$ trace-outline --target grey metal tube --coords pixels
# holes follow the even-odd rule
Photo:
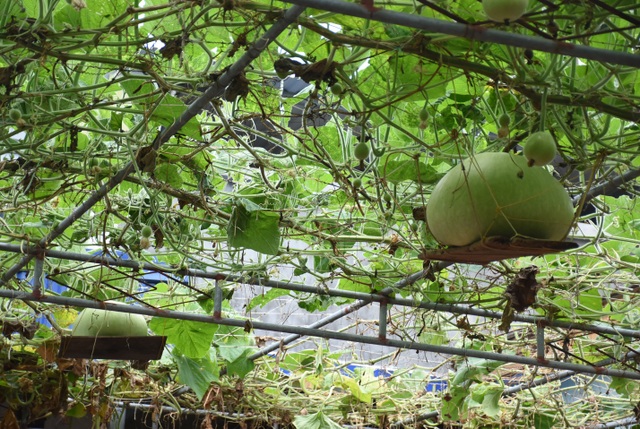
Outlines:
[[[335,321],[369,304],[374,301],[373,296],[365,296],[364,298],[333,313],[328,316],[317,321],[312,324],[308,325],[307,329],[317,329]],[[254,360],[271,352],[276,350],[284,344],[288,344],[305,335],[297,332],[292,332],[292,335],[286,337],[280,341],[272,343],[268,346],[264,347],[257,352],[247,358]],[[429,271],[424,269],[422,272],[415,273],[396,283],[395,288],[401,288],[414,283],[419,280],[425,277]],[[380,293],[383,299],[387,299],[384,295],[391,293],[394,288],[385,288]]]
[[[502,392],[501,396],[509,396],[521,391],[527,389],[543,385],[555,381],[563,380],[576,374],[576,371],[566,370],[543,376],[529,383],[524,383],[507,388]],[[399,429],[403,428],[407,425],[413,424],[420,421],[434,419],[439,416],[439,412],[435,411],[422,414],[418,416],[409,418],[393,423],[390,428],[395,429]],[[614,359],[608,358],[601,361],[594,363],[594,366],[604,366],[616,363]],[[625,359],[635,359],[640,353],[634,350],[625,354]]]
[[[633,54],[596,48],[588,46],[523,35],[484,27],[445,21],[411,14],[392,11],[381,8],[372,12],[359,3],[337,0],[283,0],[285,2],[356,17],[438,33],[461,37],[467,39],[488,42],[569,56],[634,67],[640,67],[640,56]]]
[[[91,262],[108,266],[114,266],[182,275],[187,275],[193,277],[227,281],[309,293],[313,293],[346,298],[356,299],[363,302],[357,302],[342,309],[322,320],[327,322],[317,326],[310,326],[317,328],[332,322],[372,302],[386,302],[390,304],[458,314],[464,314],[487,318],[502,319],[502,312],[493,311],[456,304],[446,304],[431,302],[423,302],[417,303],[414,299],[392,298],[388,296],[392,291],[414,283],[425,276],[425,272],[420,272],[398,282],[393,287],[385,289],[376,294],[368,294],[350,291],[331,289],[324,289],[300,284],[215,272],[209,272],[192,269],[181,269],[177,270],[148,263],[129,260],[116,259],[103,255],[90,255],[52,250],[39,250],[33,247],[22,247],[14,244],[0,243],[0,250],[21,253],[43,253],[48,257],[85,262]],[[513,320],[519,322],[535,324],[542,323],[548,326],[566,329],[574,329],[603,334],[627,336],[640,339],[640,330],[635,330],[602,325],[594,325],[558,320],[548,320],[543,317],[517,314]],[[439,263],[433,268],[432,272],[444,269],[450,263]]]
[[[619,370],[552,360],[542,361],[534,358],[446,346],[440,346],[393,339],[382,340],[377,337],[330,331],[308,327],[298,327],[264,322],[252,321],[252,328],[277,332],[284,332],[302,336],[312,336],[343,341],[394,347],[398,348],[484,359],[565,370],[570,370],[581,373],[604,375],[640,380],[640,372],[636,371]],[[118,303],[104,302],[99,302],[75,298],[52,296],[36,296],[32,293],[9,290],[0,290],[0,297],[28,301],[47,302],[89,308],[99,308],[114,311],[173,319],[188,320],[245,328],[246,320],[226,318],[217,318],[210,316],[185,312],[154,309]]]
[[[584,196],[584,203],[586,204],[594,198],[605,193],[608,190],[616,189],[626,183],[632,183],[636,178],[640,177],[640,168],[634,168],[636,169],[631,169],[622,174],[617,175],[611,179],[590,189],[586,196]],[[579,203],[583,196],[578,196],[573,199],[574,205]]]

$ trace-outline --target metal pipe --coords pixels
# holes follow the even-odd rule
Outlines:
[[[136,410],[138,409],[156,413],[157,412],[159,421],[160,413],[187,415],[210,415],[216,418],[224,419],[225,421],[234,422],[241,420],[245,422],[252,420],[260,420],[261,416],[258,414],[250,414],[226,412],[208,409],[201,409],[177,408],[165,405],[161,406],[154,404],[137,402],[121,401],[116,401],[112,403],[115,408]],[[368,426],[364,426],[342,425],[341,427],[347,429],[378,429]],[[270,421],[269,424],[274,429],[279,428],[279,423]]]
[[[222,303],[223,299],[222,288],[219,280],[215,280],[214,299],[214,312],[213,314],[215,318],[217,318],[221,317],[222,313]]]
[[[422,414],[418,416],[414,417],[407,418],[403,420],[394,423],[389,426],[390,429],[404,429],[406,425],[413,425],[421,421],[436,419],[440,416],[438,411],[433,411],[431,412]]]
[[[341,318],[373,302],[375,297],[374,295],[364,297],[358,301],[335,312],[328,316],[308,325],[308,328],[313,329],[320,328]],[[408,286],[425,277],[434,270],[433,266],[420,272],[411,275],[395,284],[393,288],[389,287],[382,290],[379,294],[388,299],[385,295],[390,293],[394,290]],[[248,359],[254,360],[298,339],[304,335],[296,333],[294,333],[281,340],[264,347],[257,352],[249,356]],[[436,265],[442,269],[451,263],[441,263]]]
[[[225,72],[197,99],[193,102],[173,124],[160,132],[153,143],[153,148],[157,149],[179,131],[181,127],[197,114],[213,99],[222,95],[226,87],[272,42],[307,8],[303,6],[295,5],[286,11],[259,39],[255,41],[239,59]],[[136,169],[132,160],[90,196],[67,217],[63,220],[45,237],[40,240],[36,247],[43,250],[58,237],[71,225],[107,195],[112,189],[125,180],[127,176]],[[35,255],[26,253],[18,262],[8,269],[0,279],[0,286],[4,285],[32,260]]]
[[[384,302],[380,302],[379,307],[379,331],[378,336],[381,341],[384,341],[387,337],[387,319],[388,305]]]
[[[572,376],[576,374],[576,371],[566,370],[546,375],[531,382],[525,383],[510,387],[504,390],[501,395],[503,397],[512,395],[526,389],[540,386],[555,381],[559,381]],[[395,429],[399,429],[403,428],[407,425],[416,423],[420,421],[434,419],[439,416],[439,412],[435,411],[422,414],[418,416],[404,419],[391,425],[390,428]],[[610,365],[619,362],[617,359],[608,358],[594,363],[594,366],[599,367]],[[640,352],[633,350],[625,354],[625,355],[622,361],[629,359],[636,359],[640,354]]]
[[[477,25],[471,25],[445,21],[411,14],[382,9],[382,8],[372,11],[360,4],[336,0],[284,0],[285,2],[356,17],[423,30],[433,33],[438,33],[461,37],[466,39],[494,43],[562,55],[634,67],[640,67],[640,56],[629,53],[596,48],[589,46],[574,44],[498,30]]]
[[[357,303],[351,304],[357,308],[346,307],[327,317],[328,322],[322,325],[309,327],[320,327],[332,322],[372,302],[381,302],[385,301],[390,304],[415,308],[496,319],[502,319],[502,312],[498,312],[479,308],[473,308],[464,305],[427,302],[416,303],[414,299],[392,298],[386,295],[397,289],[414,283],[425,276],[425,272],[416,273],[417,279],[409,277],[396,283],[393,287],[387,288],[377,293],[368,294],[350,291],[333,289],[324,289],[300,284],[215,272],[209,272],[193,269],[172,269],[168,267],[162,267],[151,263],[128,260],[115,259],[104,255],[89,255],[45,249],[41,250],[34,247],[22,247],[14,244],[0,243],[0,250],[22,253],[43,253],[48,257],[95,263],[107,266],[113,266],[166,273],[172,273],[177,275],[216,280],[224,280],[232,282],[310,293],[322,294],[345,298],[355,299],[365,302],[364,304]],[[549,320],[541,316],[534,316],[522,314],[518,314],[513,317],[513,321],[533,324],[544,323],[548,326],[564,329],[573,329],[602,334],[627,336],[640,339],[640,331],[612,326],[594,325],[558,320]],[[442,262],[435,265],[430,272],[437,272],[452,264]],[[267,353],[279,347],[280,341],[278,345]],[[342,316],[333,319],[337,314]]]
[[[609,429],[620,428],[637,427],[633,425],[635,425],[638,423],[638,419],[635,417],[630,417],[618,420],[610,422],[591,425],[592,426],[584,426],[585,429]]]
[[[607,190],[613,190],[618,188],[625,183],[630,183],[640,176],[640,168],[634,168],[636,169],[631,169],[622,174],[617,175],[611,179],[591,188],[585,196],[576,196],[573,200],[574,205],[578,204],[584,198],[584,205],[594,198],[607,192]]]
[[[537,344],[536,345],[537,359],[541,360],[545,360],[545,341],[544,326],[541,322],[536,325],[536,340]]]
[[[640,380],[640,372],[636,371],[621,370],[550,360],[541,362],[535,358],[469,349],[464,349],[448,346],[442,346],[419,343],[404,340],[388,339],[381,341],[376,337],[324,330],[314,328],[293,326],[271,323],[252,321],[252,328],[269,331],[289,333],[300,336],[309,336],[350,342],[354,342],[451,355],[484,359],[541,367],[545,367],[564,370],[570,370],[581,373],[612,376]],[[76,298],[53,296],[36,296],[31,293],[8,290],[0,290],[0,297],[57,304],[71,305],[87,308],[99,308],[113,311],[174,319],[187,320],[245,328],[247,320],[226,318],[215,318],[211,316],[186,312],[155,309],[118,303],[93,301]]]
[[[508,388],[503,391],[502,396],[509,396],[523,390],[542,385],[555,381],[559,381],[572,376],[577,372],[568,370],[569,371],[562,371],[542,377],[529,383],[524,383],[514,386]],[[608,358],[594,363],[593,365],[597,367],[602,367],[617,363],[619,363],[619,360]],[[637,358],[640,354],[637,350],[633,350],[627,353],[626,353],[622,361],[624,361]]]
[[[33,287],[33,294],[40,294],[43,288],[42,286],[43,280],[43,272],[44,258],[36,258],[34,270]]]

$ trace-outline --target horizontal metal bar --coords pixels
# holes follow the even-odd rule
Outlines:
[[[252,321],[251,326],[255,329],[277,332],[283,332],[305,336],[309,336],[344,341],[422,351],[444,354],[485,359],[539,367],[545,367],[563,370],[570,370],[581,373],[612,376],[640,380],[640,372],[636,371],[621,370],[550,360],[541,361],[534,358],[446,346],[441,346],[426,344],[403,340],[389,339],[382,340],[376,337],[324,330],[314,328],[293,326],[280,324]],[[9,290],[0,290],[0,297],[23,300],[29,302],[48,302],[53,304],[70,305],[86,308],[97,308],[127,313],[175,319],[197,321],[206,323],[245,328],[247,320],[216,317],[179,311],[163,310],[117,303],[93,301],[76,298],[53,296],[36,296],[32,293]]]
[[[589,429],[610,429],[623,428],[638,427],[634,425],[636,425],[639,421],[636,417],[630,417],[610,422],[595,424],[591,426],[583,426],[584,428]]]
[[[147,403],[124,401],[115,401],[111,403],[116,409],[116,414],[126,409],[139,410],[143,410],[150,415],[154,414],[156,418],[156,422],[160,420],[161,413],[173,414],[172,418],[188,415],[204,416],[209,415],[216,419],[222,419],[224,423],[231,422],[232,424],[240,421],[247,422],[253,420],[260,421],[263,415],[257,414],[250,414],[227,412],[209,409],[205,409],[177,408],[165,405],[159,406],[154,403]],[[291,427],[284,423],[287,418],[274,415],[268,415],[271,420],[267,423],[274,429],[278,429],[279,422],[282,422],[284,427]],[[345,429],[379,429],[370,426],[366,426],[340,425]]]
[[[372,11],[357,3],[338,0],[282,0],[286,2],[336,13],[427,31],[433,33],[438,33],[461,37],[467,39],[494,43],[528,49],[609,63],[640,68],[640,56],[629,53],[596,48],[590,46],[575,44],[488,28],[478,25],[470,25],[440,20],[417,15],[387,10],[382,8]]]
[[[370,294],[336,289],[328,289],[287,282],[215,272],[209,272],[192,269],[174,269],[150,263],[131,260],[116,259],[103,255],[90,255],[52,250],[41,250],[31,247],[24,247],[14,244],[0,243],[0,250],[26,254],[31,253],[43,252],[48,257],[94,263],[109,266],[131,268],[137,270],[155,271],[161,273],[169,273],[180,276],[186,276],[254,285],[315,294],[355,299],[359,301],[328,316],[317,322],[322,324],[313,327],[320,327],[332,322],[372,302],[387,302],[394,305],[459,314],[463,314],[494,319],[502,319],[503,313],[479,308],[473,308],[465,305],[428,302],[417,302],[411,299],[388,297],[393,291],[414,283],[427,275],[426,271],[419,272],[399,281],[394,285],[379,292]],[[536,316],[516,314],[513,321],[534,324],[542,323],[548,326],[564,329],[570,329],[603,334],[626,336],[634,338],[640,338],[640,330],[636,330],[603,325],[596,325],[557,320],[549,320],[541,316]],[[452,264],[446,263],[437,263],[430,272],[437,272]]]
[[[546,375],[528,383],[524,383],[510,387],[504,390],[501,395],[503,397],[512,395],[526,389],[532,388],[547,384],[554,381],[559,381],[577,374],[575,371],[565,370]],[[407,425],[413,424],[421,421],[435,419],[439,416],[439,411],[432,411],[417,416],[404,419],[390,425],[390,429],[399,429],[403,428]],[[597,362],[593,365],[597,367],[610,365],[618,362],[617,360],[609,358]],[[640,356],[640,351],[632,350],[626,354],[623,360],[634,359]]]
[[[427,276],[430,271],[434,268],[427,269],[413,274],[395,283],[394,287],[384,288],[378,295],[370,294],[372,295],[362,294],[361,298],[354,303],[344,307],[329,315],[309,325],[308,328],[313,329],[320,328],[341,318],[375,301],[380,302],[385,302],[385,300],[390,300],[387,295],[398,289],[408,286]],[[302,336],[302,334],[296,333],[292,333],[292,335],[288,336],[281,340],[264,347],[257,352],[247,358],[252,360],[276,350],[282,345],[289,344]],[[441,263],[435,269],[439,270],[444,268],[450,263]],[[316,294],[320,292],[316,287]],[[330,292],[336,289],[329,289]],[[305,285],[296,285],[300,287]],[[279,287],[275,286],[268,285],[272,287]]]
[[[621,174],[619,174],[604,182],[590,189],[586,195],[578,195],[573,200],[574,205],[578,204],[582,199],[584,204],[587,203],[596,197],[601,195],[608,191],[610,192],[617,189],[621,186],[628,183],[632,183],[636,178],[640,177],[640,168],[632,168]]]

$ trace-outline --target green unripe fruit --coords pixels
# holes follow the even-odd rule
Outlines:
[[[523,152],[528,161],[530,166],[536,165],[537,166],[541,166],[549,164],[554,158],[556,154],[556,144],[551,134],[547,131],[541,131],[532,134],[525,140]]]
[[[482,0],[482,6],[488,18],[494,21],[498,22],[513,21],[519,19],[526,12],[528,4],[528,0]]]
[[[573,223],[574,209],[570,196],[564,188],[549,172],[542,168],[528,168],[526,159],[522,156],[502,152],[478,154],[451,169],[434,188],[427,205],[427,220],[428,228],[439,243],[450,246],[466,246],[486,237],[496,236],[510,238],[517,235],[542,240],[563,240]]]
[[[358,160],[364,160],[368,158],[370,153],[370,147],[364,142],[360,142],[355,146],[354,151],[354,157]]]
[[[16,121],[20,120],[22,118],[22,114],[20,110],[16,109],[11,109],[9,112],[9,116],[11,120]]]
[[[87,308],[80,312],[74,324],[72,336],[88,336],[92,337],[105,336],[147,336],[148,334],[146,321],[142,315],[96,309],[91,309]]]
[[[387,193],[384,193],[383,198],[385,202],[390,203],[392,201],[392,197],[391,194]]]
[[[145,225],[141,230],[141,236],[143,237],[150,238],[153,232],[151,227],[147,225]]]
[[[511,121],[511,117],[507,114],[505,113],[501,115],[498,120],[498,123],[500,127],[507,127],[509,126]]]
[[[428,110],[424,109],[422,109],[419,113],[419,117],[420,121],[425,122],[429,119],[430,114],[429,114]]]
[[[362,185],[362,180],[359,178],[355,178],[352,183],[354,188],[360,188]]]
[[[334,83],[330,88],[331,92],[335,95],[338,96],[343,94],[344,90],[343,86],[339,83]]]

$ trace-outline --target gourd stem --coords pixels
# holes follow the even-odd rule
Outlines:
[[[546,115],[546,111],[547,91],[547,87],[543,87],[542,92],[540,103],[540,114],[539,131],[545,131]]]

